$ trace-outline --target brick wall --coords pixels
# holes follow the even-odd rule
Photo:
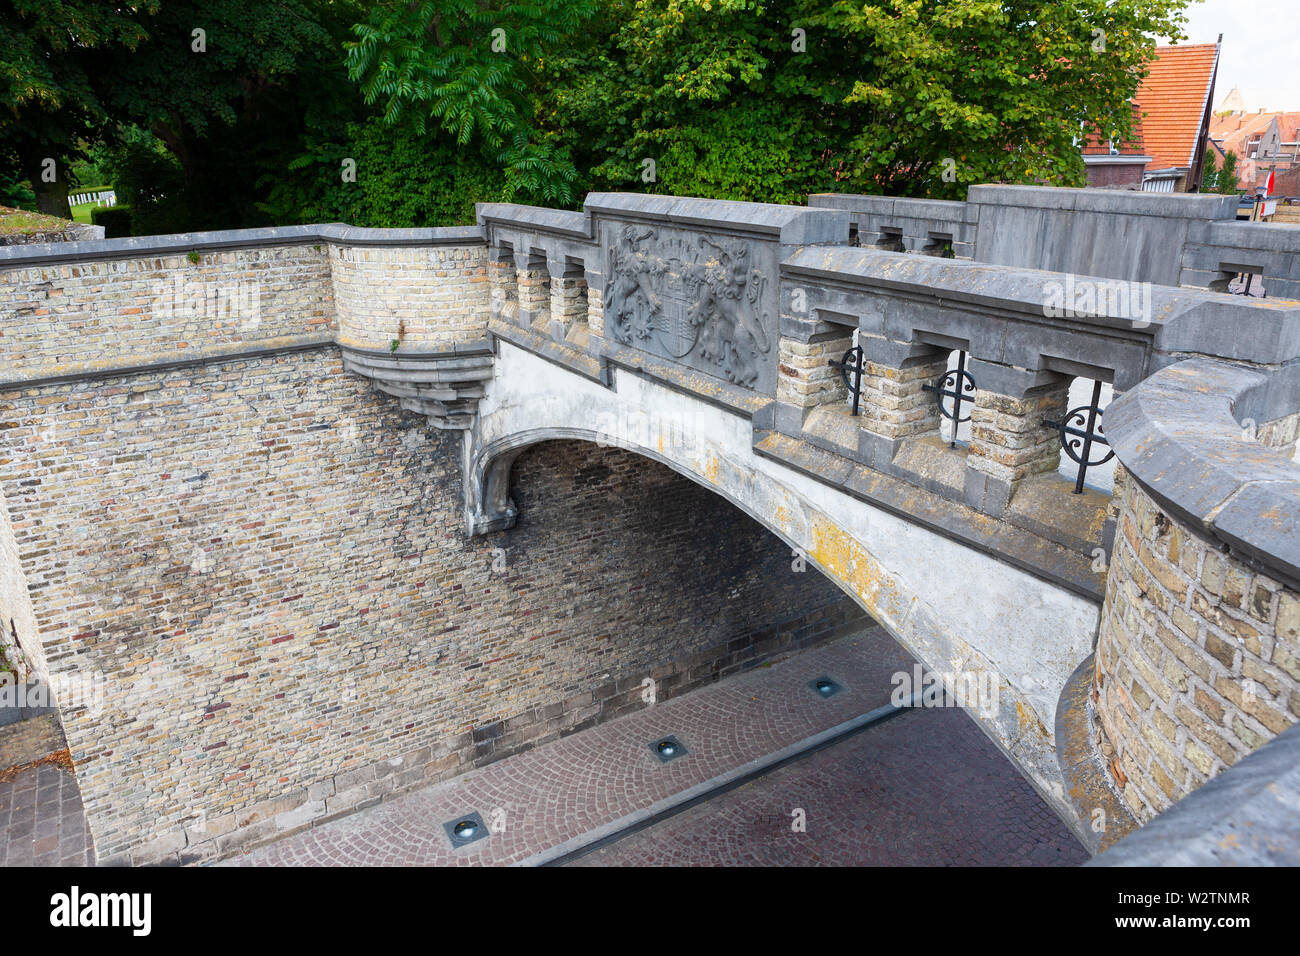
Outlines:
[[[655,675],[661,698],[752,663],[773,650],[819,640],[861,619],[860,611],[815,572],[794,574],[788,549],[740,512],[668,469],[618,450],[574,443],[548,443],[526,453],[515,466],[521,520],[515,530],[468,541],[462,533],[459,436],[433,429],[342,369],[337,349],[325,348],[189,368],[0,392],[0,479],[51,673],[98,675],[99,699],[59,703],[100,860],[208,859],[269,839],[641,706],[641,680]]]
[[[1300,719],[1300,593],[1248,568],[1163,512],[1131,477],[1125,483],[1097,649],[1094,697],[1102,729],[1101,752],[1128,806],[1144,822]]]
[[[1095,188],[1140,188],[1146,164],[1134,163],[1127,164],[1115,163],[1095,163],[1086,165],[1087,186]]]
[[[489,305],[486,246],[364,247],[331,246],[330,266],[339,320],[339,342],[359,347],[388,350],[392,342],[400,339],[401,347],[448,350],[455,344],[485,339]]]
[[[0,270],[0,347],[7,362],[0,381],[64,375],[156,361],[196,358],[253,347],[268,347],[306,336],[330,337],[335,329],[333,298],[329,278],[329,262],[323,244],[196,252],[197,263],[187,255],[88,261]]]

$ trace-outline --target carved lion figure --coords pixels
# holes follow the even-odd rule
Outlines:
[[[703,268],[698,285],[698,295],[688,312],[688,321],[700,330],[698,340],[701,358],[719,364],[729,381],[751,388],[755,386],[758,376],[758,358],[770,350],[770,341],[756,312],[765,279],[757,270],[750,268],[749,245],[742,239],[724,239],[717,242],[702,236],[701,243],[717,250],[718,262]]]

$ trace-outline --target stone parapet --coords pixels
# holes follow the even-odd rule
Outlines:
[[[945,257],[970,258],[974,255],[979,206],[965,202],[827,193],[808,195],[809,207],[846,210],[852,216],[855,245]]]
[[[329,259],[323,246],[297,245],[221,249],[146,258],[96,259],[81,263],[59,261],[31,264],[26,260],[0,260],[0,310],[4,315],[5,364],[0,379],[11,382],[110,372],[115,369],[183,359],[198,359],[258,348],[269,348],[309,338],[334,338],[337,328]]]

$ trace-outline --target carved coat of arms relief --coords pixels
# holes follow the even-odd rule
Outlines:
[[[738,238],[664,234],[653,227],[627,224],[619,230],[609,252],[609,278],[606,290],[606,319],[613,337],[619,342],[717,373],[734,383],[754,389],[760,374],[760,359],[771,352],[770,315],[763,309],[766,278],[752,265],[750,243]]]

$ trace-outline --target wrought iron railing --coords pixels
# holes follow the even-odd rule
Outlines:
[[[952,422],[950,447],[956,447],[959,426],[970,419],[970,414],[962,415],[962,407],[966,404],[973,404],[978,390],[973,378],[965,368],[966,351],[959,351],[957,368],[946,371],[934,384],[922,386],[923,390],[934,393],[940,414]],[[944,402],[945,398],[950,400],[950,406],[945,406]]]
[[[1098,466],[1110,460],[1115,455],[1104,435],[1102,420],[1104,411],[1100,406],[1102,381],[1095,381],[1090,404],[1069,410],[1060,422],[1044,420],[1043,425],[1059,431],[1062,446],[1068,456],[1078,464],[1074,493],[1082,494],[1088,468]],[[1093,461],[1093,448],[1098,445],[1106,446],[1108,452],[1103,456]]]

